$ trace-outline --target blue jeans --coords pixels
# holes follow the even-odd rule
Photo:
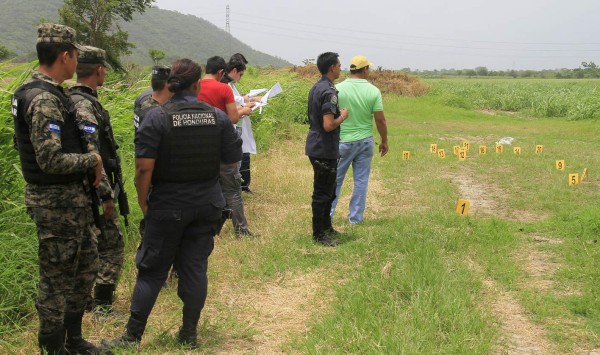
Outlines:
[[[372,136],[358,141],[350,142],[340,142],[339,145],[340,158],[337,171],[337,178],[336,197],[332,204],[330,215],[333,218],[336,206],[338,201],[345,176],[351,164],[353,171],[354,186],[349,206],[349,210],[348,219],[351,224],[356,224],[362,222],[364,215],[371,163],[374,153],[374,141]]]

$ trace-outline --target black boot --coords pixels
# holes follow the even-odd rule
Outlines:
[[[91,343],[83,339],[82,334],[82,323],[83,311],[78,312],[69,312],[65,313],[64,324],[64,328],[66,332],[66,342],[65,346],[67,354],[99,354],[101,353],[100,349],[95,346]]]
[[[94,288],[94,310],[101,313],[106,314],[111,313],[114,296],[115,285],[105,284],[96,284]]]
[[[40,354],[57,355],[61,355],[65,354],[65,333],[63,329],[50,333],[38,333],[38,342],[40,349]]]
[[[147,323],[147,319],[142,320],[138,317],[132,314],[129,319],[124,333],[121,337],[116,339],[110,340],[103,340],[102,343],[104,352],[113,348],[125,348],[135,346],[140,343],[143,334]]]
[[[200,316],[201,310],[188,307],[184,305],[183,310],[182,325],[179,331],[178,337],[178,341],[182,344],[186,345],[192,348],[197,348],[197,326]]]

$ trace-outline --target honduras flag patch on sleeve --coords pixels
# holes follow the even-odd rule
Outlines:
[[[61,134],[61,129],[59,125],[54,121],[50,121],[48,124],[48,130],[51,132],[58,133],[56,134]]]
[[[83,131],[89,134],[92,134],[96,132],[97,126],[89,123],[87,123],[83,125]]]

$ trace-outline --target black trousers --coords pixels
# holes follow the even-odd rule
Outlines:
[[[312,201],[312,214],[313,238],[319,238],[323,236],[326,231],[332,229],[330,213],[332,204],[335,198],[337,170],[337,159],[325,159],[309,157],[314,173]]]
[[[242,185],[241,183],[242,190],[247,189],[249,186],[251,181],[250,166],[250,153],[243,153],[243,156],[241,161],[240,172],[242,179]]]
[[[145,219],[146,226],[144,237],[136,255],[136,264],[138,271],[130,309],[132,313],[143,318],[148,318],[173,263],[177,258],[178,282],[178,296],[183,301],[184,305],[194,309],[202,309],[206,300],[207,290],[207,276],[208,258],[214,247],[214,238],[222,210],[210,204],[196,208],[176,209],[159,209],[159,206],[150,206]]]

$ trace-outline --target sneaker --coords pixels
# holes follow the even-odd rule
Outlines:
[[[240,230],[236,230],[235,233],[236,237],[239,238],[247,237],[252,238],[252,237],[256,237],[258,236],[250,231],[251,230],[246,229],[242,229]]]

